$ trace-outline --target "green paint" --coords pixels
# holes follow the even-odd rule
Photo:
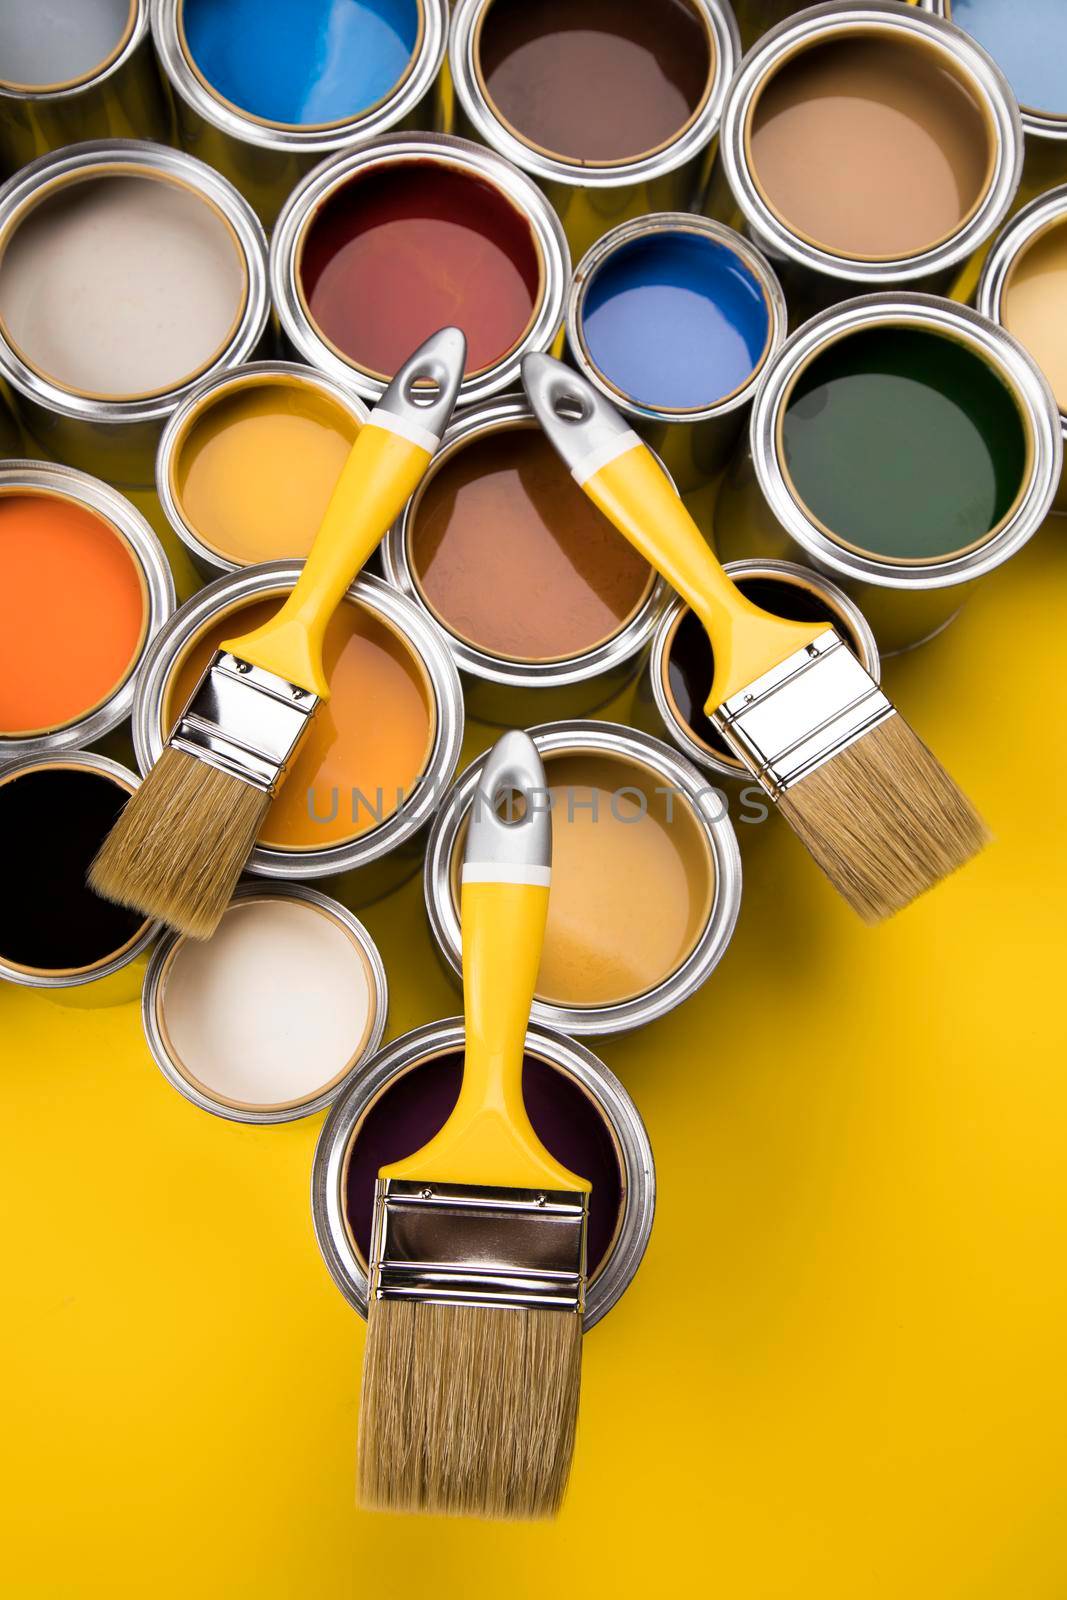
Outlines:
[[[1023,482],[1027,452],[1026,435],[1018,406],[998,374],[967,346],[941,334],[910,327],[878,327],[851,334],[829,345],[802,371],[783,418],[784,457],[797,492],[809,511],[840,541],[889,560],[937,560],[983,540],[1007,514]]]

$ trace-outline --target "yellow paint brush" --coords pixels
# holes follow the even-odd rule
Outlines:
[[[756,606],[730,581],[649,450],[604,397],[579,375],[551,357],[535,354],[523,359],[523,385],[542,427],[590,499],[681,595],[702,622],[714,649],[714,675],[704,709],[730,748],[765,789],[835,886],[865,920],[873,922],[893,913],[973,856],[987,840],[985,828],[967,799],[830,626],[784,620]]]

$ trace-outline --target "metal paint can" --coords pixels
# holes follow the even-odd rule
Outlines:
[[[438,115],[436,87],[447,44],[448,0],[412,0],[418,23],[410,58],[396,81],[370,104],[335,118],[303,122],[274,119],[238,105],[197,65],[185,25],[185,0],[152,0],[152,30],[159,59],[175,98],[181,145],[222,172],[253,205],[265,225],[272,226],[289,193],[313,166],[332,154],[395,129],[434,126]]]
[[[273,231],[270,261],[271,292],[285,343],[297,357],[351,387],[371,403],[383,394],[399,355],[446,321],[458,321],[468,336],[468,370],[457,403],[461,408],[518,383],[522,355],[550,347],[560,328],[571,261],[559,220],[538,187],[518,169],[481,145],[444,135],[401,133],[374,140],[322,163],[293,191]],[[389,309],[389,343],[378,368],[369,346],[365,354],[344,349],[315,301],[320,287],[329,284],[331,267],[396,204],[416,226],[428,205],[454,241],[464,234],[475,253],[456,263],[458,275],[444,291],[433,280],[441,269],[436,259],[443,232],[406,239],[403,259],[406,288],[398,293],[389,254],[377,251],[372,284],[358,277],[336,283],[330,314],[360,313],[361,325],[349,342],[382,345],[374,327]],[[500,309],[494,296],[492,324],[482,331],[480,306],[496,281],[513,296]],[[429,298],[417,306],[410,285],[422,282]],[[462,207],[463,229],[450,227],[452,206]],[[391,280],[394,292],[387,308],[383,293]],[[464,293],[463,305],[456,306],[456,282]],[[364,271],[368,257],[361,256],[354,270]]]
[[[5,298],[4,281],[18,269],[15,241],[62,272],[67,238],[78,237],[78,264],[107,245],[108,217],[92,215],[91,206],[105,205],[134,181],[145,183],[144,203],[175,209],[169,223],[188,226],[198,252],[207,239],[214,267],[225,260],[226,286],[216,285],[216,311],[233,296],[233,314],[218,340],[185,370],[143,392],[100,392],[77,375],[57,374],[20,347],[0,306],[0,373],[8,381],[21,421],[47,453],[74,466],[106,474],[110,482],[150,485],[160,434],[166,420],[191,388],[206,376],[250,359],[265,337],[269,312],[265,235],[252,210],[229,183],[201,162],[180,152],[138,140],[109,140],[72,146],[30,164],[0,189],[0,302]],[[143,323],[150,321],[153,284],[142,284],[140,342],[146,343]],[[141,247],[151,252],[154,229],[140,228]],[[106,337],[118,347],[120,331],[112,327]],[[207,263],[201,276],[205,286],[213,280]],[[137,206],[124,200],[129,218],[136,216]],[[156,242],[157,255],[167,244]]]
[[[768,261],[751,243],[723,224],[689,214],[671,213],[642,217],[612,230],[591,246],[574,273],[566,300],[567,351],[578,368],[629,420],[662,458],[683,493],[698,486],[725,466],[744,427],[761,374],[786,337],[788,312],[782,289]],[[692,346],[707,340],[709,372],[728,372],[726,394],[714,378],[701,390],[692,369]],[[643,299],[653,301],[649,314],[659,332],[660,360],[655,357],[657,338],[650,330],[647,352],[635,353],[636,329]],[[671,373],[670,366],[680,357],[669,337],[675,326],[689,343],[685,373]],[[628,342],[627,375],[611,369],[623,338]],[[634,392],[640,381],[663,386],[656,398]],[[596,323],[605,323],[601,351],[594,342]],[[699,319],[702,307],[707,307],[706,330]]]
[[[748,443],[735,460],[720,491],[715,514],[715,540],[723,560],[754,555],[798,560],[829,576],[852,596],[871,625],[883,655],[911,647],[933,636],[955,615],[973,583],[998,567],[1025,544],[1049,511],[1061,473],[1062,447],[1059,412],[1045,377],[1016,340],[973,310],[936,297],[899,292],[850,300],[813,318],[790,337],[768,368],[754,405]],[[823,446],[836,454],[838,483],[862,476],[869,492],[864,517],[911,535],[912,527],[892,518],[883,488],[896,482],[923,509],[922,483],[951,482],[955,511],[932,524],[939,541],[944,527],[975,519],[964,455],[953,459],[943,444],[960,438],[970,453],[965,460],[992,475],[985,527],[976,521],[957,548],[904,549],[891,553],[851,526],[831,525],[799,483],[797,450],[788,437],[790,412],[817,421]],[[894,408],[906,432],[883,440],[874,428],[860,440],[847,430],[867,425],[864,396],[831,412],[825,405],[831,389],[819,380],[826,365],[849,360],[852,349],[861,368],[870,349],[870,372],[890,371],[893,384],[918,382],[914,388],[885,390],[885,416]],[[926,388],[921,362],[933,356],[954,368],[951,414],[966,418],[965,434],[922,428],[919,400]],[[914,452],[902,476],[900,451],[922,448],[926,478],[920,478]],[[973,415],[965,410],[972,387],[979,407]],[[1001,467],[1010,443],[1013,471]]]
[[[702,715],[703,701],[712,680],[714,655],[701,625],[680,597],[676,597],[663,615],[656,630],[648,662],[637,689],[632,716],[636,724],[658,737],[666,737],[695,765],[720,780],[750,781],[749,774]],[[824,621],[835,628],[876,682],[880,680],[880,657],[875,639],[859,608],[837,585],[810,569],[789,562],[769,560],[744,560],[727,563],[726,570],[748,598],[775,614],[797,620]]]
[[[605,1035],[629,1030],[662,1017],[695,992],[712,973],[729,944],[742,898],[740,856],[725,797],[674,749],[644,733],[615,723],[575,720],[529,729],[546,766],[554,817],[554,894],[560,921],[551,898],[540,986],[548,982],[554,992],[535,994],[531,1019],[574,1035]],[[432,934],[450,976],[461,981],[459,874],[467,817],[485,757],[469,765],[436,817],[425,857],[424,892]],[[657,869],[640,836],[644,825],[656,827]]]
[[[859,291],[909,284],[932,290],[947,288],[955,268],[993,233],[1007,213],[1019,182],[1023,150],[1018,107],[1005,78],[986,52],[954,25],[892,0],[830,0],[774,27],[749,52],[728,90],[722,116],[722,168],[737,213],[781,275],[788,294],[816,306]],[[935,154],[951,176],[944,189],[937,184]]]
[[[363,574],[352,584],[327,636],[326,656],[334,694],[322,709],[321,749],[314,728],[281,795],[286,807],[282,820],[267,824],[246,868],[252,876],[278,881],[315,880],[347,905],[362,905],[382,896],[418,870],[430,821],[459,760],[464,722],[462,691],[453,660],[436,627],[415,604],[378,579]],[[155,638],[139,677],[133,712],[133,738],[138,764],[145,773],[162,752],[167,722],[193,687],[217,640],[236,626],[255,626],[256,609],[278,602],[296,582],[301,564],[278,562],[245,569],[214,581],[182,606]],[[366,760],[379,761],[382,771],[353,770]],[[360,670],[371,666],[376,674],[374,682],[360,680]],[[392,745],[402,737],[406,743],[398,755]]]
[[[219,529],[200,526],[192,499],[192,454],[203,461],[202,434],[210,429],[216,449],[224,429],[254,426],[254,409],[264,413],[275,400],[280,411],[306,425],[319,417],[336,417],[336,449],[344,449],[344,423],[351,429],[351,442],[370,412],[362,400],[339,381],[295,362],[250,362],[206,378],[188,393],[168,420],[161,437],[156,464],[156,490],[165,516],[205,580],[273,559],[303,558],[307,550],[247,551],[235,542],[224,547],[220,537],[226,510],[219,509]],[[336,477],[326,481],[336,450],[329,457],[308,451],[306,440],[302,458],[291,461],[291,469],[277,460],[278,475],[289,473],[288,495],[300,500],[302,532],[314,531]],[[248,525],[254,518],[254,506],[240,507],[240,483],[234,480],[234,457],[228,454],[207,470],[217,480],[228,477],[227,504]],[[267,439],[250,434],[240,451],[251,472],[254,451],[263,450],[262,462],[268,473],[274,470]],[[276,507],[279,523],[290,513],[283,502]],[[272,485],[260,483],[260,494],[269,493]]]
[[[1067,442],[1067,335],[1063,332],[1067,324],[1067,184],[1037,198],[1013,219],[992,246],[984,264],[976,295],[977,310],[1020,340],[1049,377],[1060,411],[1062,433]],[[1053,509],[1060,513],[1067,512],[1067,481],[1062,474]]]
[[[676,125],[648,148],[611,159],[589,159],[580,149],[552,150],[520,130],[499,106],[491,91],[486,70],[486,29],[494,26],[494,0],[460,0],[454,9],[448,59],[456,93],[459,124],[537,180],[561,217],[573,253],[579,257],[607,230],[646,213],[688,210],[704,193],[713,161],[723,99],[740,57],[740,43],[733,13],[724,0],[684,0],[690,26],[698,27],[706,60],[706,80],[687,117],[683,105]],[[646,97],[639,85],[617,82],[614,95],[624,106]],[[530,29],[536,34],[537,7],[529,7]],[[544,44],[559,60],[550,34]],[[546,57],[545,72],[558,70]]]
[[[366,928],[348,909],[309,886],[298,884],[276,884],[269,887],[246,882],[238,887],[231,906],[242,908],[250,905],[295,906],[315,912],[351,944],[364,968],[370,1000],[366,1026],[345,1066],[312,1092],[277,1103],[253,1103],[231,1097],[199,1079],[183,1055],[167,1016],[167,990],[186,937],[169,929],[157,943],[145,974],[142,996],[142,1023],[150,1053],[166,1079],[193,1104],[227,1120],[263,1126],[293,1121],[326,1109],[360,1079],[368,1063],[379,1049],[387,1021],[388,984],[380,953]],[[291,1001],[293,1026],[297,1028],[300,1005],[345,1005],[346,994],[300,989]],[[213,996],[206,994],[201,1001],[210,1008]],[[209,948],[198,952],[210,960]]]
[[[515,461],[515,475],[546,468],[560,492],[559,531],[566,534],[569,508],[561,499],[572,492],[568,473],[545,444],[546,462],[529,455],[497,456],[518,434],[530,453],[543,447],[539,429],[524,398],[491,399],[466,410],[452,425],[425,478],[381,546],[385,579],[426,611],[444,635],[463,680],[468,713],[490,723],[515,726],[583,715],[605,702],[633,678],[667,600],[668,587],[651,572],[635,578],[632,608],[613,632],[580,650],[537,658],[485,648],[438,609],[428,595],[414,548],[415,529],[442,472],[447,486],[452,468],[474,452],[492,452],[486,469]],[[637,566],[625,544],[606,526],[605,554],[618,550],[628,573]],[[523,489],[547,519],[542,485]],[[492,583],[486,589],[486,603],[490,603]],[[499,612],[499,594],[492,607]]]
[[[526,1039],[529,1100],[531,1087],[542,1102],[549,1095],[565,1096],[597,1135],[599,1166],[608,1175],[615,1212],[593,1236],[597,1191],[595,1174],[590,1214],[590,1274],[584,1318],[586,1332],[608,1313],[634,1279],[650,1237],[655,1207],[655,1169],[647,1132],[632,1098],[607,1066],[582,1045],[548,1028],[531,1024]],[[312,1215],[319,1246],[330,1274],[347,1301],[364,1318],[367,1313],[367,1247],[357,1239],[352,1214],[357,1197],[354,1170],[360,1139],[396,1140],[399,1119],[389,1102],[406,1089],[413,1095],[421,1073],[437,1076],[463,1056],[464,1026],[461,1017],[425,1025],[394,1040],[358,1070],[329,1113],[316,1148],[312,1178]],[[437,1092],[437,1105],[421,1110],[432,1119],[447,1114],[447,1085],[430,1084],[424,1093]],[[597,1244],[600,1260],[591,1259]]]
[[[9,735],[0,730],[0,762],[22,760],[89,745],[104,737],[130,715],[138,672],[153,639],[175,608],[174,583],[161,543],[140,513],[121,495],[98,479],[54,463],[15,460],[0,463],[0,508],[11,497],[59,501],[90,514],[102,529],[112,533],[128,560],[141,597],[140,632],[123,670],[106,692],[79,712],[29,734]],[[57,635],[50,647],[61,651],[65,640]],[[110,618],[97,617],[99,627],[109,626]],[[81,600],[90,606],[94,596],[82,593]]]
[[[64,63],[47,69],[47,81],[28,83],[0,77],[0,165],[13,171],[52,150],[81,140],[120,137],[150,138],[164,142],[170,138],[171,118],[149,39],[148,0],[130,0],[124,19],[118,3],[106,8],[116,15],[113,41],[101,36],[99,60],[76,63],[64,49]],[[32,28],[33,5],[19,8],[21,29]],[[71,19],[85,9],[85,0],[70,0]]]
[[[99,939],[108,946],[85,960],[27,961],[14,954],[12,948],[0,949],[0,979],[42,991],[58,1002],[84,1008],[108,1006],[134,1000],[140,990],[149,948],[160,925],[100,902],[85,885],[84,876],[96,848],[102,843],[111,822],[94,816],[91,820],[86,805],[70,820],[78,829],[64,823],[64,854],[59,875],[72,874],[65,887],[57,880],[51,881],[42,924],[63,928],[66,939],[72,926],[81,928],[80,914],[90,902],[104,907],[115,926],[113,945],[102,928]],[[113,788],[117,793],[106,809],[116,815],[123,796],[133,793],[141,779],[112,759],[96,753],[77,750],[34,756],[0,767],[0,792],[25,780],[40,782],[51,774],[64,783],[76,782],[97,793]],[[24,852],[20,882],[24,886],[35,872],[40,873],[39,856],[31,840],[19,840]],[[32,798],[35,815],[42,819],[47,814],[38,789]],[[10,885],[5,897],[5,913],[17,915]],[[95,930],[90,942],[95,950],[98,941]],[[84,801],[85,788],[78,795]]]

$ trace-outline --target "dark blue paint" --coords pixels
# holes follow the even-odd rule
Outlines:
[[[600,372],[630,399],[649,408],[693,410],[711,406],[743,385],[759,363],[769,336],[769,311],[760,283],[742,260],[727,246],[693,233],[677,232],[634,240],[615,251],[592,276],[584,299],[582,323],[587,349]]]
[[[417,39],[419,18],[417,0],[184,0],[182,16],[187,47],[199,72],[217,93],[234,105],[266,121],[302,126],[343,121],[373,106],[387,94],[404,74]]]

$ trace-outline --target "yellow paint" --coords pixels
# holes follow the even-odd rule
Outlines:
[[[241,382],[223,392],[194,417],[174,452],[171,485],[186,523],[206,547],[239,566],[283,559],[305,559],[359,428],[355,418],[339,404],[306,383],[279,377]]]
[[[700,995],[649,1030],[596,1044],[639,1102],[658,1159],[659,1203],[649,1251],[635,1284],[586,1342],[580,1430],[569,1498],[557,1525],[516,1527],[374,1516],[354,1509],[356,1407],[364,1330],[320,1262],[309,1219],[308,1180],[321,1117],[275,1129],[229,1125],[184,1102],[150,1063],[136,1006],[81,1012],[0,984],[3,1449],[0,1453],[1,1587],[16,1600],[536,1600],[560,1584],[596,1600],[1062,1600],[1065,1593],[1067,1234],[1067,1016],[1061,1000],[1067,868],[1067,751],[1047,733],[1067,721],[1059,611],[1066,573],[1062,527],[1054,522],[924,651],[886,663],[889,689],[995,826],[996,842],[975,864],[881,929],[863,930],[780,825],[740,825],[746,897],[733,947]],[[385,956],[391,983],[390,1034],[460,1009],[426,934],[420,883],[361,912]],[[1010,672],[988,673],[992,639],[1010,640]],[[494,730],[475,727],[464,759],[493,742]]]

